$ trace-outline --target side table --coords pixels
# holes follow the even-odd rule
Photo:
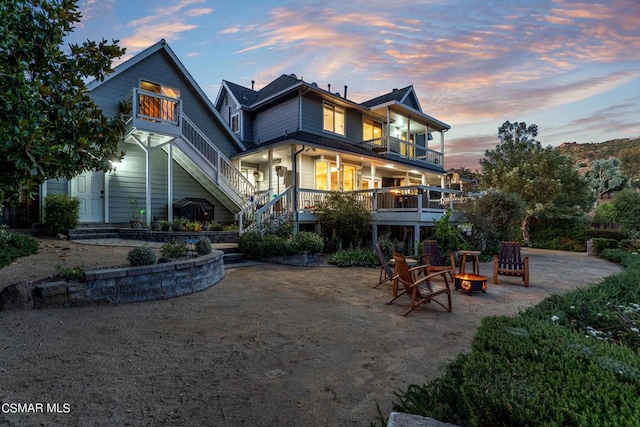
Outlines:
[[[459,272],[460,274],[464,274],[466,271],[467,256],[471,257],[472,259],[473,270],[473,274],[478,275],[480,274],[479,265],[479,256],[481,253],[480,251],[463,250],[457,252],[461,257],[460,261]]]

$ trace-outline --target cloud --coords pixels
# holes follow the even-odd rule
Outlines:
[[[197,18],[212,13],[213,9],[207,8],[190,7],[204,3],[204,0],[183,0],[165,7],[154,8],[151,14],[131,21],[125,24],[126,28],[134,31],[131,35],[122,39],[121,45],[127,48],[127,57],[141,50],[157,42],[161,37],[169,40],[180,38],[182,33],[196,29],[199,26],[189,21],[189,18]]]

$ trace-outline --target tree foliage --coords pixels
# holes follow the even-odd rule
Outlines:
[[[491,247],[496,247],[500,241],[507,241],[516,239],[520,220],[524,215],[525,203],[517,194],[504,192],[497,190],[492,190],[466,205],[460,206],[458,210],[467,222],[472,224],[470,237],[472,246],[484,250]]]
[[[640,146],[637,147],[629,148],[621,150],[619,154],[620,165],[620,169],[629,179],[629,185],[633,187],[640,187],[640,167],[637,166],[640,165]]]
[[[588,179],[590,179],[597,198],[601,198],[605,195],[613,191],[617,191],[622,189],[625,183],[626,179],[621,173],[620,168],[620,162],[614,157],[607,159],[600,159],[596,160],[591,163],[591,169],[586,175]]]
[[[622,225],[624,231],[631,233],[636,233],[640,232],[640,194],[639,192],[627,189],[617,194],[613,202],[615,217]]]
[[[485,188],[498,189],[504,192],[517,194],[527,205],[521,224],[524,242],[530,244],[528,231],[531,218],[566,218],[583,214],[591,207],[592,200],[588,184],[573,166],[571,160],[549,147],[544,147],[536,140],[538,129],[536,125],[527,126],[525,122],[513,123],[507,121],[499,127],[500,144],[493,150],[486,150],[484,158],[480,160],[482,171],[480,178],[481,183]]]
[[[333,192],[320,205],[317,212],[320,225],[328,247],[344,248],[351,247],[349,248],[359,247],[370,232],[369,221],[369,213],[366,207],[357,197],[354,193]]]
[[[119,118],[107,119],[89,97],[84,81],[90,79],[102,80],[111,70],[112,60],[121,56],[125,51],[117,46],[117,40],[96,42],[86,41],[82,45],[70,44],[67,52],[63,51],[64,38],[73,31],[74,24],[80,22],[81,15],[74,0],[5,0],[0,9],[0,89],[3,94],[0,107],[0,198],[16,197],[22,192],[33,193],[39,184],[50,178],[59,177],[70,178],[87,170],[110,170],[110,161],[123,157],[117,148],[124,127]]]

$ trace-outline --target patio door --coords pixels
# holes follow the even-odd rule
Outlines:
[[[104,218],[103,214],[104,206],[104,173],[97,171],[87,171],[77,176],[71,180],[71,196],[76,197],[80,200],[79,217],[79,223],[102,222]]]

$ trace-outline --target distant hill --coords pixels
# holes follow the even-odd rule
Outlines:
[[[640,138],[632,139],[628,138],[607,141],[600,143],[585,143],[581,144],[575,143],[564,143],[555,148],[564,155],[571,158],[580,170],[589,169],[592,161],[602,159],[607,159],[613,157],[619,158],[619,152],[624,149],[636,147],[640,146]]]

